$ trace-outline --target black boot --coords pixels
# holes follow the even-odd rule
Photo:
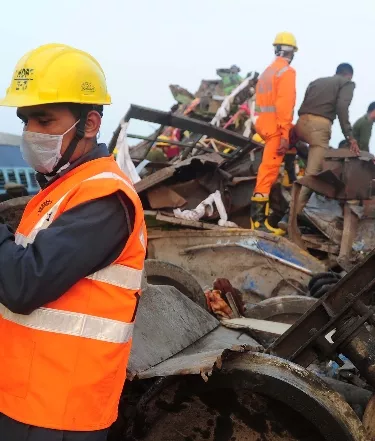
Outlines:
[[[282,235],[286,232],[278,228],[274,228],[268,223],[269,207],[269,198],[262,196],[253,196],[251,200],[251,219],[250,217],[251,225],[251,229],[275,234],[276,235]]]
[[[296,155],[294,154],[286,154],[284,158],[284,168],[287,174],[288,179],[288,183],[284,186],[288,187],[292,187],[293,182],[295,182],[297,178],[295,172],[295,161]]]

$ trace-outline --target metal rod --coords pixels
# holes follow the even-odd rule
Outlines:
[[[292,268],[296,269],[305,273],[309,275],[313,275],[312,271],[306,268],[293,263],[286,260],[280,257],[274,255],[261,249],[262,248],[255,249],[250,246],[244,245],[246,244],[236,243],[240,246],[244,248],[258,253],[284,264]]]
[[[183,148],[184,149],[196,148],[203,151],[210,153],[216,153],[214,149],[212,149],[197,145],[196,144],[200,139],[191,144],[185,144],[181,142],[177,141],[172,141],[166,140],[159,138],[154,139],[154,137],[149,137],[138,135],[131,134],[127,134],[128,138],[145,140],[146,141],[160,142],[171,145],[176,145]],[[217,153],[224,158],[228,158],[228,155],[220,152]]]
[[[149,138],[148,141],[147,149],[144,155],[144,159],[146,159],[153,145],[159,137],[163,132],[165,128],[165,126],[160,126],[156,133],[155,133],[153,137]],[[128,134],[127,136],[129,136]]]
[[[189,247],[184,249],[183,252],[184,254],[187,253],[209,249],[232,247],[236,247],[237,246],[254,252],[277,261],[290,267],[310,275],[314,274],[310,270],[306,268],[293,263],[272,254],[264,251],[259,248],[253,248],[237,242],[238,243],[218,244],[208,244]]]

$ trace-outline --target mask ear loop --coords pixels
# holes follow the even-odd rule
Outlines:
[[[89,111],[87,107],[83,106],[82,107],[79,120],[76,126],[76,133],[74,137],[58,162],[54,168],[51,173],[50,173],[44,175],[50,177],[57,175],[55,174],[64,166],[69,163],[69,161],[75,150],[80,140],[82,140],[85,134],[85,128],[87,117]]]

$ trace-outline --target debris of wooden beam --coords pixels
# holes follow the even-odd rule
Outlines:
[[[302,239],[308,249],[312,249],[326,252],[332,254],[338,255],[340,247],[327,239],[325,236],[321,235],[310,234],[302,235]]]
[[[242,318],[237,318],[222,320],[222,324],[227,327],[234,329],[247,329],[247,330],[264,332],[273,334],[278,336],[281,335],[289,329],[293,325],[283,323],[264,320],[241,317]]]

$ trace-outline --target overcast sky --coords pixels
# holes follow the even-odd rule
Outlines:
[[[299,106],[308,83],[317,77],[331,75],[340,62],[349,62],[354,66],[355,96],[349,112],[352,122],[364,114],[369,103],[375,100],[374,49],[373,30],[375,23],[375,0],[316,0],[312,1],[290,0],[262,0],[256,1],[242,0],[67,0],[62,1],[40,0],[18,0],[17,5],[11,2],[3,2],[0,35],[2,43],[2,56],[0,76],[0,91],[5,93],[16,62],[27,51],[45,43],[66,43],[89,52],[99,60],[106,74],[113,105],[106,109],[101,132],[101,141],[108,142],[120,119],[132,103],[167,111],[174,102],[168,84],[178,84],[194,92],[198,89],[201,79],[214,79],[216,68],[238,64],[244,74],[253,70],[261,72],[273,59],[272,41],[277,32],[286,30],[295,33],[300,49],[292,63],[297,72],[297,98]],[[15,115],[15,110],[0,108],[0,132],[20,133],[23,127]],[[331,144],[336,146],[343,137],[336,121]],[[375,129],[371,145],[375,154]]]

